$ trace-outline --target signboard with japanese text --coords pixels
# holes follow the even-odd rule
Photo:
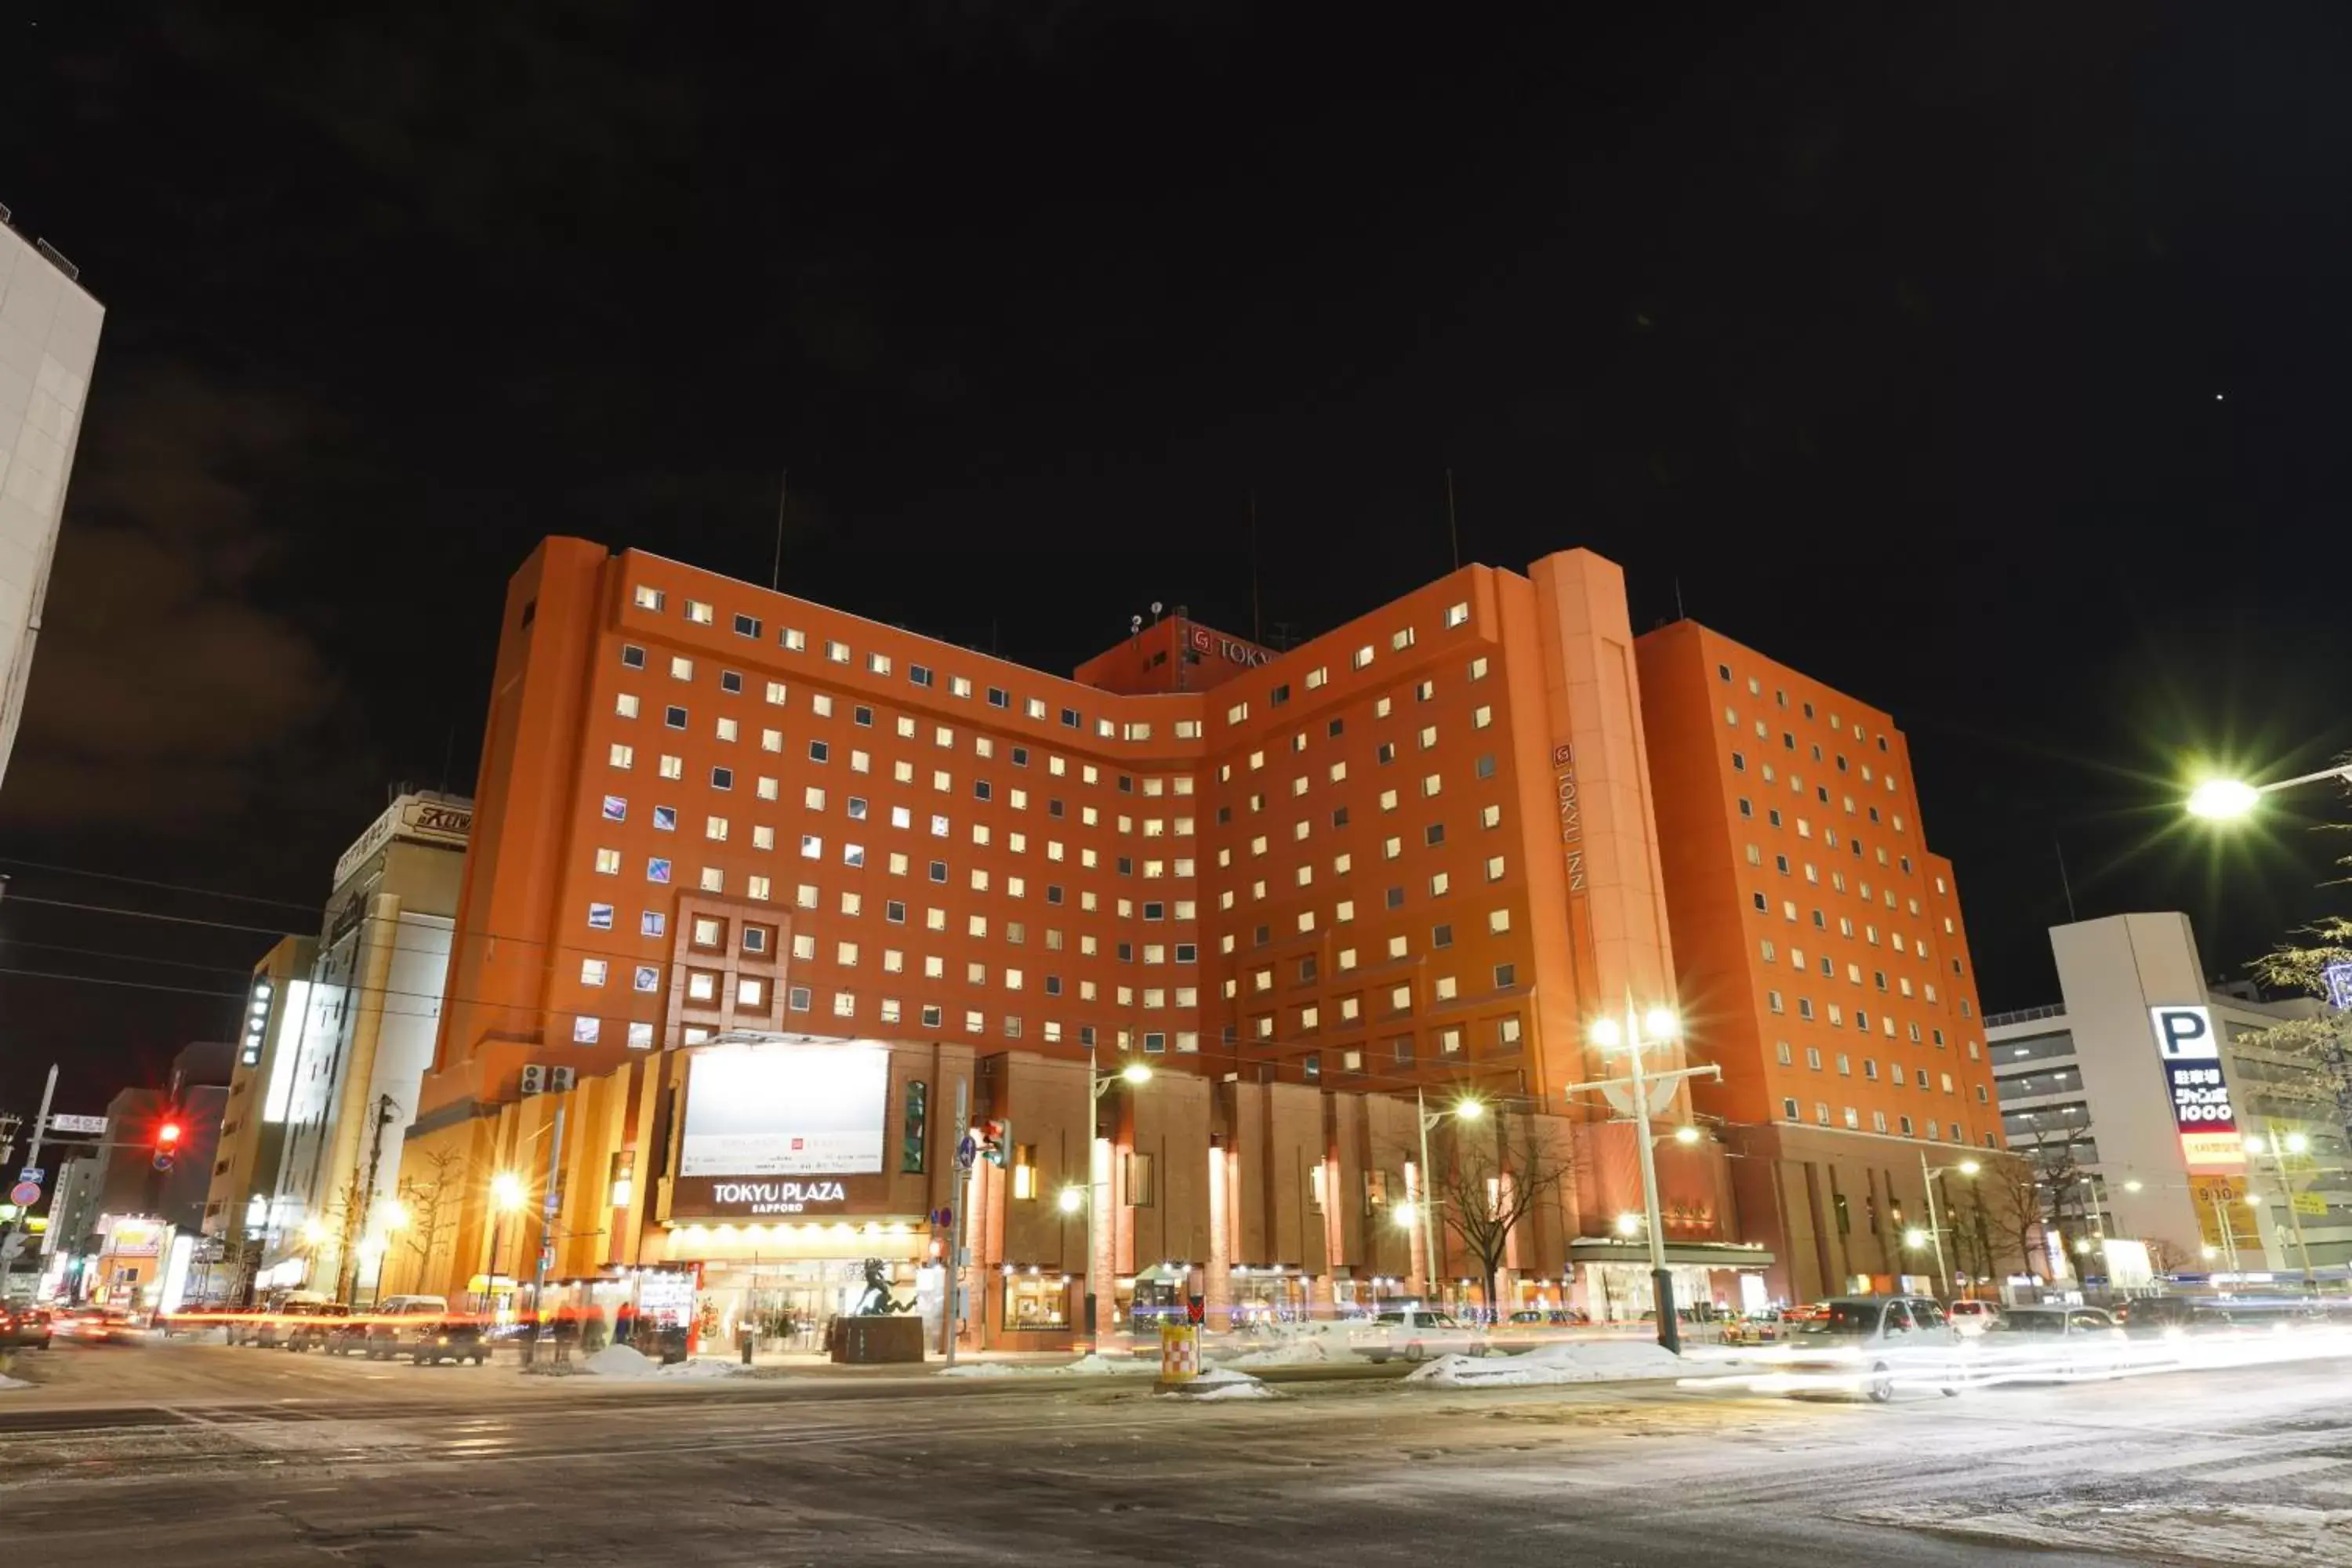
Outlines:
[[[2220,1041],[2209,1008],[2201,1005],[2160,1005],[2150,1008],[2151,1022],[2173,1107],[2179,1138],[2186,1163],[2191,1171],[2242,1167],[2247,1162],[2221,1060]]]

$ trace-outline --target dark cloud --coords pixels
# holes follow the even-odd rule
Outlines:
[[[290,460],[312,433],[303,415],[268,397],[221,390],[184,370],[164,370],[100,385],[95,394],[60,541],[5,807],[10,823],[49,827],[122,821],[148,827],[228,817],[248,808],[265,786],[270,763],[301,742],[337,700],[338,688],[312,638],[287,616],[262,607],[278,544],[257,516],[257,478]]]

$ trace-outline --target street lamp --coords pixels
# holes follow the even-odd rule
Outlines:
[[[1436,1202],[1432,1186],[1433,1176],[1428,1132],[1449,1114],[1461,1121],[1478,1121],[1486,1109],[1480,1100],[1466,1095],[1451,1106],[1432,1112],[1427,1107],[1423,1090],[1416,1086],[1416,1106],[1420,1137],[1419,1199],[1400,1207],[1412,1210],[1421,1227],[1424,1255],[1423,1277],[1424,1305],[1441,1276],[1442,1267],[1436,1243],[1435,1218]],[[1412,1221],[1400,1219],[1409,1229]]]
[[[2237,821],[2252,815],[2262,796],[2307,784],[2332,780],[2352,784],[2352,764],[2322,770],[2258,786],[2234,778],[2210,777],[2200,782],[2188,796],[2184,805],[2190,815],[2210,821]]]
[[[1943,1224],[1937,1214],[1936,1196],[1936,1182],[1948,1172],[1956,1170],[1965,1177],[1973,1178],[1981,1172],[1981,1163],[1972,1158],[1963,1159],[1949,1166],[1930,1167],[1924,1149],[1919,1154],[1928,1220],[1924,1241],[1932,1243],[1937,1269],[1938,1288],[1948,1296],[1951,1294],[1951,1279],[1941,1240]],[[1909,1236],[1919,1234],[1916,1229],[1906,1235],[1906,1242],[1916,1249],[1922,1242],[1909,1241]]]
[[[1087,1169],[1082,1195],[1074,1204],[1072,1191],[1066,1188],[1058,1200],[1065,1214],[1084,1206],[1087,1250],[1082,1321],[1085,1334],[1094,1342],[1097,1335],[1097,1268],[1099,1257],[1098,1225],[1101,1208],[1095,1194],[1099,1180],[1096,1167],[1097,1121],[1098,1101],[1117,1083],[1136,1087],[1148,1083],[1154,1074],[1150,1063],[1130,1060],[1112,1075],[1100,1074],[1095,1045],[1087,1043],[1088,1099],[1087,1103],[1087,1138],[1084,1148]]]
[[[1078,1213],[1087,1204],[1087,1195],[1084,1187],[1079,1185],[1070,1185],[1063,1188],[1057,1195],[1057,1206],[1064,1215],[1073,1215]]]
[[[1720,1068],[1711,1064],[1654,1073],[1645,1070],[1643,1057],[1648,1048],[1673,1043],[1680,1035],[1680,1020],[1671,1009],[1656,1005],[1637,1016],[1629,997],[1622,1022],[1604,1015],[1588,1025],[1588,1040],[1605,1056],[1623,1050],[1630,1064],[1627,1077],[1567,1086],[1567,1095],[1593,1090],[1627,1092],[1635,1125],[1660,1346],[1679,1354],[1680,1339],[1670,1274],[1667,1268],[1649,1099],[1653,1084],[1680,1084],[1697,1076],[1721,1077]],[[1620,1216],[1621,1234],[1632,1235]]]
[[[527,1184],[520,1174],[511,1171],[501,1171],[494,1174],[489,1184],[489,1192],[494,1215],[484,1295],[485,1310],[495,1300],[495,1285],[502,1244],[504,1224],[508,1215],[520,1212],[528,1201]]]
[[[1921,1227],[1915,1226],[1905,1230],[1904,1238],[1906,1246],[1915,1250],[1927,1247],[1930,1239],[1930,1232]]]

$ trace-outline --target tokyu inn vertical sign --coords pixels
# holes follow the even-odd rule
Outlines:
[[[2242,1167],[2247,1161],[2221,1065],[2219,1037],[2209,1008],[2201,1005],[2160,1005],[2150,1008],[2151,1026],[2166,1076],[2185,1163],[2191,1171]]]

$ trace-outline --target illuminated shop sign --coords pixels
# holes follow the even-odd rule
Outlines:
[[[2243,1166],[2246,1158],[2221,1065],[2219,1038],[2208,1008],[2200,1005],[2161,1005],[2151,1008],[2151,1024],[2166,1074],[2185,1163],[2193,1168]]]
[[[714,1183],[710,1189],[712,1203],[725,1210],[753,1215],[781,1215],[806,1213],[813,1205],[836,1209],[847,1200],[845,1185],[841,1181],[815,1181],[812,1182]]]
[[[697,1053],[691,1063],[677,1173],[680,1177],[761,1178],[866,1174],[882,1172],[888,1061],[887,1048],[876,1045],[793,1045],[719,1047]]]

